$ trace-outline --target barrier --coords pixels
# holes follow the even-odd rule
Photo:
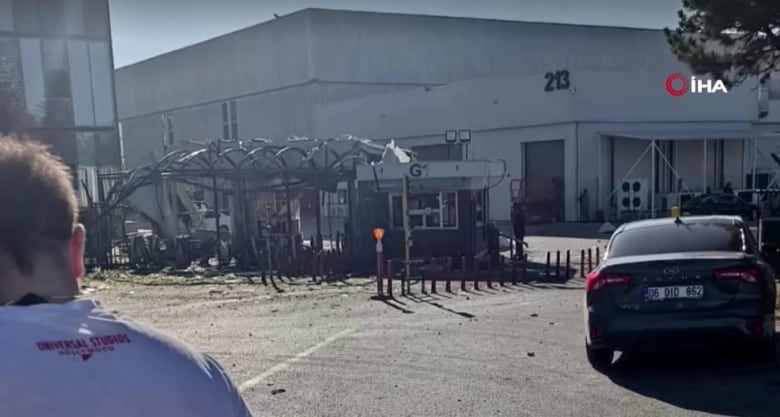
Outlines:
[[[461,291],[466,291],[466,267],[467,269],[466,261],[466,257],[462,255],[461,260]]]
[[[593,271],[592,254],[592,248],[588,248],[587,252],[588,260],[587,258],[588,266],[588,273],[592,272]]]
[[[390,298],[393,298],[393,277],[392,262],[391,260],[387,260],[386,272],[387,278],[387,293]]]
[[[451,288],[452,268],[452,258],[447,256],[446,261],[446,281],[445,290],[448,294],[452,292]]]

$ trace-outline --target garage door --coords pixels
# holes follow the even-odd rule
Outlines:
[[[524,145],[525,174],[524,178],[526,193],[526,200],[530,202],[536,202],[541,211],[550,211],[551,218],[561,221],[564,217],[564,140],[559,140],[547,141],[529,142]]]

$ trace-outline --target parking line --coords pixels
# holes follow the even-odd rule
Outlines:
[[[257,385],[269,377],[277,373],[286,369],[291,365],[304,359],[312,354],[337,340],[347,336],[355,332],[357,329],[346,329],[331,336],[319,343],[311,347],[289,359],[275,365],[257,376],[246,381],[239,386],[239,390],[242,392]]]

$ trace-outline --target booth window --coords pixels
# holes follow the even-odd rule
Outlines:
[[[473,192],[472,197],[474,198],[475,206],[475,210],[476,222],[477,226],[482,226],[485,222],[485,195],[484,191],[481,190]]]
[[[427,193],[413,194],[408,196],[409,223],[412,228],[421,229],[450,229],[457,228],[457,192],[441,192],[439,193]],[[399,195],[391,195],[391,224],[393,228],[403,229],[403,220],[402,197]]]

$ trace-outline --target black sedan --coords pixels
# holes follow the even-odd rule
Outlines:
[[[586,357],[595,369],[606,369],[611,365],[615,351],[692,347],[735,346],[747,349],[747,356],[765,361],[775,361],[775,301],[776,291],[774,273],[762,258],[749,228],[736,216],[698,216],[638,221],[621,225],[610,239],[603,263],[586,278]]]
[[[737,215],[749,220],[756,220],[759,212],[758,207],[754,204],[747,202],[732,194],[724,193],[722,194],[707,194],[697,196],[687,201],[681,205],[681,211],[683,215]]]

